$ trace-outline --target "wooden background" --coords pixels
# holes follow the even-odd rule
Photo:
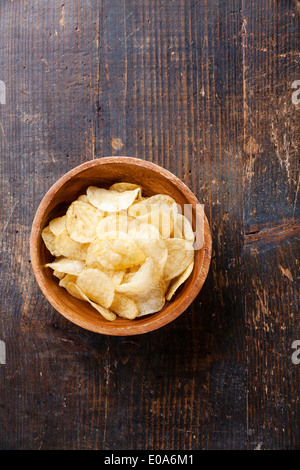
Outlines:
[[[298,274],[299,244],[299,105],[292,103],[292,83],[299,78],[299,2],[283,0],[0,0],[0,78],[6,85],[6,105],[0,105],[1,203],[1,225],[0,340],[6,343],[6,364],[0,364],[0,449],[292,449],[299,448],[299,365],[292,363],[292,342],[300,339]],[[42,296],[32,273],[29,256],[29,242],[32,220],[42,196],[63,173],[85,161],[108,155],[129,155],[158,163],[180,177],[204,204],[213,234],[213,256],[209,276],[199,296],[181,317],[160,330],[142,336],[109,337],[82,330],[61,317]]]

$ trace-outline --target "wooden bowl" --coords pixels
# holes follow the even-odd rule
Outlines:
[[[185,311],[198,294],[208,274],[211,256],[212,243],[209,225],[201,205],[193,194],[182,181],[168,171],[155,164],[135,158],[125,157],[107,157],[84,163],[70,171],[58,180],[45,195],[38,208],[32,225],[30,251],[33,271],[39,286],[41,290],[52,306],[66,318],[75,324],[86,329],[97,333],[120,336],[142,334],[159,328],[172,321]],[[110,322],[101,317],[96,310],[86,302],[74,298],[58,284],[58,280],[52,273],[52,269],[44,267],[46,263],[54,260],[46,248],[41,237],[41,232],[51,219],[63,215],[69,204],[86,191],[88,186],[93,185],[106,188],[113,183],[124,181],[140,184],[143,189],[143,195],[148,196],[159,193],[163,193],[172,196],[181,207],[185,204],[192,204],[192,222],[194,231],[196,224],[196,217],[204,217],[204,244],[202,249],[195,251],[195,262],[192,274],[178,290],[170,302],[166,302],[162,310],[157,313],[132,320],[117,318],[114,322]]]

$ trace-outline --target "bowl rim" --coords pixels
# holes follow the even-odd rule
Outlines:
[[[49,295],[47,286],[42,275],[42,268],[39,264],[38,257],[38,241],[41,223],[50,201],[66,182],[86,169],[95,166],[112,163],[137,165],[161,174],[165,177],[172,180],[191,202],[196,204],[200,204],[195,195],[182,180],[168,170],[155,163],[140,159],[135,157],[121,156],[107,156],[85,162],[73,168],[59,178],[47,191],[40,202],[36,211],[32,224],[30,239],[30,252],[31,264],[34,275],[40,289],[50,304],[61,314],[67,319],[78,326],[93,332],[111,336],[122,336],[142,334],[155,330],[173,321],[183,313],[193,301],[200,291],[207,277],[209,271],[212,253],[212,240],[210,227],[204,210],[204,233],[203,256],[201,265],[196,279],[189,292],[178,305],[161,317],[156,318],[152,315],[140,325],[133,322],[125,326],[107,327],[100,325],[92,329],[87,321],[86,323],[70,313],[69,309],[63,307],[56,302],[55,298]]]

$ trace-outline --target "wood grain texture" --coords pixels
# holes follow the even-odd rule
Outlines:
[[[244,77],[245,83],[245,120],[244,148],[246,161],[245,184],[245,240],[246,302],[246,334],[248,344],[253,343],[248,359],[248,376],[247,380],[249,419],[249,441],[261,448],[299,448],[299,405],[297,394],[286,392],[299,384],[299,367],[291,364],[293,337],[299,336],[299,291],[297,286],[299,251],[299,207],[298,202],[299,176],[299,108],[291,100],[291,88],[299,59],[297,48],[299,28],[299,19],[294,8],[280,9],[280,3],[268,2],[268,14],[256,7],[252,9],[245,5],[245,13],[243,33],[243,44],[246,52]]]
[[[0,79],[6,83],[6,105],[0,105],[1,227],[0,339],[6,343],[7,363],[0,366],[0,449],[299,449],[299,366],[291,362],[293,340],[300,339],[297,282],[299,266],[299,105],[292,104],[292,82],[298,79],[299,16],[296,2],[265,0],[256,1],[234,0],[53,0],[1,1],[0,6]],[[29,245],[31,226],[37,206],[51,185],[70,168],[98,157],[123,154],[161,164],[184,181],[204,205],[213,234],[213,254],[210,272],[201,293],[182,316],[162,329],[139,337],[108,337],[87,332],[63,319],[42,296],[30,268]]]

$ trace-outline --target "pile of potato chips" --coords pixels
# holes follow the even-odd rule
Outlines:
[[[45,266],[53,269],[53,273],[59,280],[59,285],[65,288],[72,296],[90,303],[105,319],[112,321],[119,317],[130,319],[157,312],[172,298],[178,288],[191,274],[194,264],[194,233],[188,220],[180,211],[174,199],[167,195],[159,194],[149,197],[142,197],[142,187],[129,183],[115,183],[108,189],[92,186],[88,187],[86,193],[71,203],[65,215],[51,220],[49,224],[42,232],[42,237],[47,248],[56,259]]]

